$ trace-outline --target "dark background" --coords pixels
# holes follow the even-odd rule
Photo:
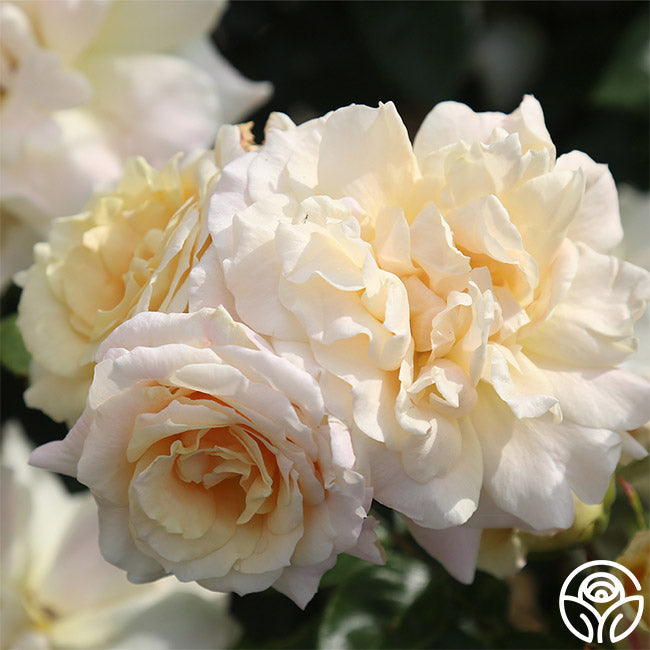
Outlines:
[[[226,14],[216,34],[216,43],[224,55],[249,78],[272,80],[276,91],[269,104],[252,117],[260,128],[271,109],[286,112],[297,122],[355,102],[375,106],[380,101],[394,101],[412,136],[435,103],[450,99],[465,102],[475,110],[514,111],[524,93],[533,93],[543,105],[549,130],[560,154],[578,148],[600,162],[608,162],[617,182],[628,182],[646,190],[648,186],[648,76],[643,74],[641,59],[649,66],[647,2],[303,2],[234,2]]]

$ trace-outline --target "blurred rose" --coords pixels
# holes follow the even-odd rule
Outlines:
[[[630,634],[616,643],[614,647],[624,650],[646,650],[650,645],[650,610],[648,606],[648,594],[650,594],[650,531],[645,529],[635,533],[630,542],[616,561],[631,572],[640,585],[640,592],[629,576],[621,570],[613,567],[610,572],[622,583],[626,597],[642,595],[641,610],[635,601],[625,603],[614,611],[617,616],[616,632],[629,630],[630,626],[635,625]],[[597,607],[603,615],[608,609],[608,602]]]
[[[347,429],[324,413],[322,397],[315,381],[304,371],[276,355],[249,330],[231,319],[223,307],[186,314],[141,313],[114,331],[101,347],[86,410],[64,441],[51,443],[36,450],[31,459],[36,464],[75,476],[90,489],[100,507],[100,545],[105,558],[126,570],[133,581],[151,581],[171,572],[183,581],[196,581],[209,589],[245,594],[273,586],[303,608],[315,592],[322,574],[334,565],[338,553],[347,552],[382,561],[367,514],[371,496],[363,477],[353,470],[354,457]]]
[[[616,367],[636,350],[633,325],[643,311],[650,289],[648,272],[607,255],[622,237],[616,190],[608,168],[575,151],[557,158],[537,100],[528,96],[513,114],[475,113],[466,106],[448,101],[435,107],[422,124],[413,146],[393,103],[375,109],[353,105],[297,126],[279,113],[270,117],[263,147],[234,161],[223,174],[209,224],[223,269],[222,301],[234,301],[235,317],[270,339],[277,352],[316,365],[328,409],[352,426],[354,446],[380,502],[405,515],[417,540],[462,580],[471,580],[482,528],[514,527],[535,532],[567,528],[574,520],[573,494],[590,504],[601,503],[624,444],[637,456],[646,453],[623,431],[644,423],[650,415],[650,384]]]
[[[650,530],[645,529],[637,532],[623,552],[616,560],[616,562],[626,567],[638,579],[641,586],[641,592],[647,596],[650,592]],[[632,594],[636,592],[636,588],[632,585],[632,581],[621,572],[619,574],[623,582],[626,594]],[[642,624],[646,632],[650,631],[650,607],[646,605],[643,610],[642,619]]]
[[[634,264],[650,270],[650,193],[640,191],[628,185],[622,185],[619,189],[621,217],[625,237],[615,251],[619,256]],[[629,361],[625,362],[624,367],[645,377],[650,379],[650,310],[646,310],[640,319],[636,327],[639,344],[637,352]]]
[[[35,246],[35,262],[21,280],[24,289],[19,306],[18,326],[35,363],[31,386],[24,396],[28,405],[42,410],[55,419],[73,423],[83,410],[93,371],[95,353],[100,342],[118,325],[139,311],[185,311],[193,302],[193,287],[201,281],[193,267],[208,247],[207,212],[211,191],[220,174],[220,163],[243,153],[238,127],[222,127],[217,151],[175,157],[159,172],[141,158],[130,159],[117,189],[113,193],[96,196],[81,214],[55,220],[49,241]]]
[[[270,93],[270,84],[249,82],[230,66],[212,46],[208,36],[226,7],[224,0],[192,0],[153,2],[148,0],[64,2],[16,0],[0,4],[1,68],[0,118],[3,132],[0,150],[0,197],[3,207],[3,286],[13,272],[28,265],[31,249],[22,247],[23,257],[15,255],[16,225],[28,228],[34,241],[46,238],[51,218],[77,213],[95,190],[116,179],[128,157],[141,154],[155,166],[162,166],[175,152],[210,146],[219,124],[235,121],[265,101]],[[4,254],[11,243],[13,259]]]
[[[87,492],[70,495],[55,476],[27,466],[29,451],[23,434],[15,424],[9,423],[3,430],[1,479],[2,483],[2,606],[1,647],[5,650],[63,648],[145,648],[154,650],[180,648],[224,648],[235,644],[238,633],[237,625],[227,612],[228,598],[168,579],[149,585],[135,585],[127,581],[123,573],[103,560],[97,546],[97,518],[93,500]]]

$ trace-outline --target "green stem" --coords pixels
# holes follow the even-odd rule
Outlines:
[[[620,476],[617,476],[617,481],[622,488],[635,514],[636,524],[640,531],[647,528],[644,513],[643,506],[639,496],[635,488],[628,482]]]

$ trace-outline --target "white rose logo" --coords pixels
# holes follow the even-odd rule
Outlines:
[[[616,643],[631,634],[641,619],[644,603],[643,595],[635,594],[627,596],[623,584],[619,578],[606,570],[591,572],[592,567],[600,568],[613,567],[624,574],[631,582],[636,591],[641,592],[641,585],[633,573],[618,563],[606,560],[598,560],[582,564],[569,575],[563,584],[559,599],[560,613],[567,628],[578,638],[587,643],[603,643],[606,634],[610,643]],[[633,612],[633,616],[625,615],[630,608]],[[621,630],[621,623],[629,625]],[[569,595],[577,590],[577,595]]]

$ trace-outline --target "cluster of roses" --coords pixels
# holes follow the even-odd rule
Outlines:
[[[537,100],[528,96],[512,114],[475,113],[460,103],[441,103],[427,116],[412,144],[394,105],[346,107],[297,126],[285,115],[271,114],[261,146],[254,145],[247,126],[223,126],[212,151],[177,156],[159,171],[139,157],[130,161],[115,192],[97,195],[81,214],[56,220],[48,242],[36,245],[34,265],[24,275],[18,323],[35,365],[27,403],[74,425],[66,438],[35,450],[32,463],[76,477],[91,489],[99,510],[101,551],[139,583],[170,574],[214,590],[248,593],[272,586],[304,607],[341,552],[382,562],[369,508],[373,498],[401,515],[417,541],[462,581],[472,580],[483,530],[502,527],[544,534],[571,526],[575,500],[600,504],[621,454],[639,458],[646,453],[626,432],[650,420],[649,382],[618,367],[635,349],[633,326],[650,294],[649,273],[609,255],[622,237],[615,185],[607,168],[578,151],[557,157]]]

